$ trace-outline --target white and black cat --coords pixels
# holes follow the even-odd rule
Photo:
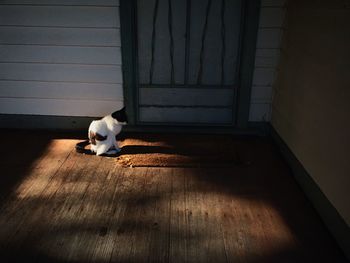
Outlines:
[[[91,144],[91,152],[97,155],[101,155],[105,154],[109,155],[116,154],[121,151],[116,140],[116,136],[121,132],[122,128],[127,122],[127,116],[125,111],[125,107],[120,110],[114,112],[110,115],[108,115],[101,119],[92,121],[89,127],[88,132],[89,140]]]

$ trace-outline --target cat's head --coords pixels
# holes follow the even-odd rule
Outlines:
[[[125,108],[124,106],[121,110],[116,111],[111,114],[111,115],[114,119],[118,121],[119,124],[127,124],[128,121]]]

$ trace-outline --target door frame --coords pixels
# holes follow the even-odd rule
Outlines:
[[[243,0],[244,9],[243,12],[243,17],[241,41],[239,69],[239,77],[237,93],[234,104],[236,114],[235,118],[236,122],[232,127],[232,129],[238,128],[243,129],[248,127],[252,83],[254,68],[257,35],[259,23],[260,5],[261,0]],[[136,12],[136,4],[137,0],[120,0],[120,19],[122,62],[123,81],[124,101],[130,125],[134,126],[141,125],[137,120],[138,85],[137,54],[137,41],[135,33],[137,29]]]

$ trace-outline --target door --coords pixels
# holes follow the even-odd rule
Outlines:
[[[133,16],[129,29],[131,35],[126,43],[132,44],[132,50],[123,48],[123,58],[129,55],[133,57],[133,66],[125,78],[131,82],[133,87],[132,96],[126,96],[132,101],[135,119],[137,124],[208,126],[236,126],[239,109],[240,93],[244,95],[247,104],[249,92],[240,92],[242,84],[242,69],[249,59],[242,62],[242,58],[246,52],[242,45],[249,34],[245,34],[246,28],[247,4],[242,0],[136,0],[129,4],[124,2],[129,8],[121,8],[122,26],[123,34],[123,17],[127,20],[127,14]],[[255,40],[251,39],[254,45],[250,50],[255,50]],[[257,21],[257,11],[255,16],[252,20]],[[250,74],[245,74],[246,78],[251,78]],[[126,93],[131,93],[128,85]],[[132,71],[133,79],[129,78]]]

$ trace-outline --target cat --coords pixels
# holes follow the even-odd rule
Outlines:
[[[90,125],[88,130],[88,134],[89,140],[91,144],[91,152],[96,153],[96,155],[101,155],[105,154],[109,155],[118,153],[121,151],[116,140],[116,136],[121,132],[123,125],[127,124],[127,117],[125,107],[120,110],[116,111],[111,114],[106,116],[99,120],[92,121]]]

